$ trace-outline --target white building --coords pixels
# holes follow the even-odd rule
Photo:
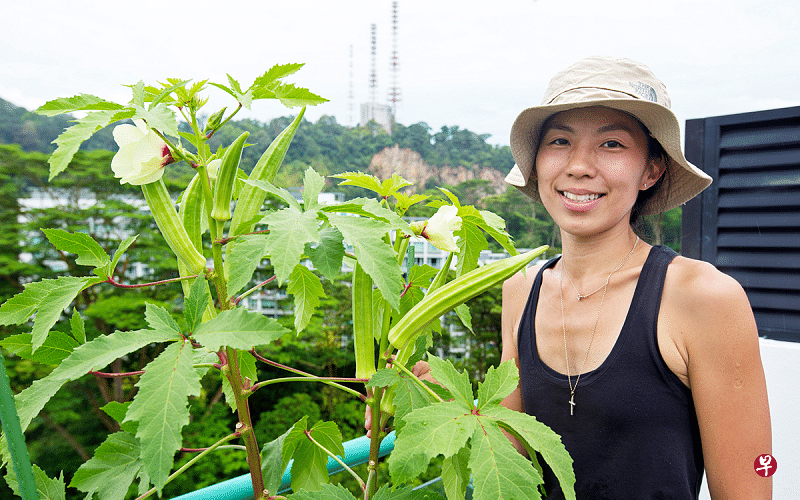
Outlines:
[[[362,103],[361,106],[360,120],[359,125],[363,127],[367,125],[370,121],[374,121],[383,127],[387,134],[392,134],[393,120],[392,108],[390,105],[371,102],[367,103]]]

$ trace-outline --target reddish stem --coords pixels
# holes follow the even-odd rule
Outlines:
[[[103,283],[107,283],[119,288],[128,289],[141,288],[163,284],[167,284],[184,280],[195,278],[200,275],[192,275],[183,277],[168,279],[154,282],[139,284],[132,284],[134,285],[120,283],[114,280],[113,277],[110,277]]]
[[[95,371],[89,371],[89,374],[104,378],[115,378],[132,376],[141,375],[145,373],[145,371],[140,371],[117,373],[111,373]]]

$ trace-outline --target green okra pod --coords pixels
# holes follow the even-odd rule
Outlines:
[[[353,331],[355,350],[356,372],[356,379],[368,379],[376,372],[375,359],[375,345],[373,311],[373,280],[363,269],[360,264],[356,263],[353,273],[352,299],[353,319]]]
[[[523,254],[506,258],[475,269],[444,285],[429,293],[400,319],[390,330],[388,340],[396,349],[401,349],[414,340],[424,327],[450,310],[507,279],[524,268],[535,258],[547,250],[548,246],[543,246]]]
[[[224,153],[215,184],[214,185],[214,203],[211,214],[212,218],[219,221],[226,221],[231,219],[231,212],[230,208],[235,180],[236,180],[239,163],[241,159],[242,151],[246,140],[249,136],[249,132],[243,132],[228,148]]]

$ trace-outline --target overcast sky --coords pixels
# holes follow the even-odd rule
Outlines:
[[[512,121],[523,108],[538,104],[552,75],[582,57],[599,54],[629,57],[649,65],[667,86],[678,120],[800,105],[800,3],[796,0],[747,1],[743,0],[482,0],[399,0],[397,51],[399,66],[398,81],[401,98],[396,120],[405,125],[425,121],[435,132],[443,125],[455,125],[491,136],[490,143],[507,144]],[[131,94],[122,84],[151,83],[170,77],[224,82],[227,72],[245,85],[276,63],[303,62],[307,65],[287,80],[328,98],[331,102],[307,110],[306,117],[314,122],[323,114],[335,116],[338,122],[349,126],[358,120],[359,104],[370,100],[370,24],[377,24],[377,100],[385,103],[393,80],[389,67],[392,47],[391,0],[281,0],[155,1],[30,0],[4,2],[0,52],[0,97],[31,110],[53,98],[86,93],[125,103]],[[261,101],[239,116],[265,121],[298,112]],[[229,104],[218,90],[210,89],[215,107]],[[351,82],[355,97],[353,113],[348,98]]]

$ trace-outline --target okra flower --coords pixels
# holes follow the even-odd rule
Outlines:
[[[175,161],[166,143],[140,119],[134,120],[135,125],[123,124],[114,128],[113,133],[114,140],[119,145],[119,150],[112,160],[112,167],[115,177],[120,178],[120,184],[142,185],[157,181],[162,177],[165,166]]]
[[[457,214],[458,208],[450,205],[446,205],[441,207],[429,220],[425,221],[414,222],[410,224],[411,228],[416,236],[421,236],[427,240],[438,249],[449,252],[458,252],[459,250],[454,239],[453,232],[461,229],[462,220]]]

